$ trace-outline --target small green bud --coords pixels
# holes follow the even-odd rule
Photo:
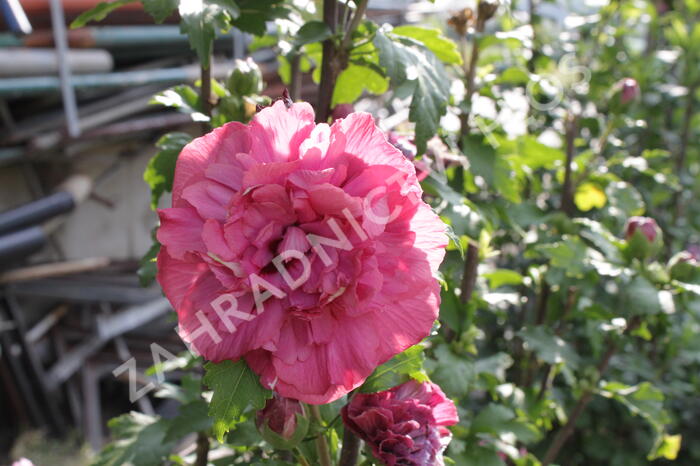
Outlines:
[[[263,88],[263,83],[262,74],[257,64],[249,57],[245,60],[237,59],[227,81],[227,88],[234,96],[245,96],[259,94]]]

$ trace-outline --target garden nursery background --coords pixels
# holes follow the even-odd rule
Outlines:
[[[0,0],[0,420],[0,465],[437,465],[482,466],[700,464],[700,206],[700,0],[109,0]]]

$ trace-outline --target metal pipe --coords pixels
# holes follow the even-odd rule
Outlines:
[[[0,148],[0,167],[6,166],[11,164],[18,160],[24,155],[25,151],[24,147],[7,147],[5,148]]]
[[[56,216],[68,212],[74,208],[75,202],[72,193],[61,191],[48,196],[7,211],[0,213],[0,234],[18,230],[24,227],[37,224]]]
[[[0,0],[0,8],[2,12],[9,29],[18,34],[30,34],[32,31],[32,27],[19,1],[17,0]]]
[[[188,37],[180,32],[179,26],[173,25],[153,25],[151,26],[114,26],[86,27],[67,31],[68,42],[71,48],[124,48],[137,45],[141,47],[145,46],[164,47],[182,46],[184,50],[188,50]],[[21,38],[8,33],[0,33],[0,47],[53,47],[54,43],[51,31],[40,30]],[[225,46],[230,38],[228,35],[217,33],[216,41]],[[156,52],[163,49],[155,48]]]
[[[47,240],[47,236],[42,228],[38,226],[34,226],[26,229],[0,236],[0,268],[3,268],[11,262],[22,258],[38,250],[43,247]]]
[[[0,63],[4,63],[0,70],[0,77],[17,77],[49,74],[58,72],[61,67],[59,54],[53,48],[39,48],[13,47],[11,48],[0,48]],[[98,49],[71,50],[67,55],[70,71],[77,74],[87,73],[110,72],[113,67],[113,58],[107,51]]]
[[[179,68],[168,68],[156,70],[131,71],[102,74],[90,74],[74,76],[72,80],[75,89],[117,88],[156,83],[169,84],[188,82],[193,82],[199,79],[199,66],[187,66]],[[55,77],[46,76],[42,77],[13,78],[0,79],[0,96],[7,97],[16,97],[55,92],[61,88],[61,81]],[[227,70],[222,66],[213,68],[213,77],[224,78]]]
[[[65,22],[61,0],[50,0],[50,4],[52,27],[54,35],[54,41],[59,59],[58,63],[59,67],[60,85],[68,132],[71,137],[75,137],[79,136],[81,131],[78,118],[77,103],[72,81],[72,75],[68,58],[68,45]]]

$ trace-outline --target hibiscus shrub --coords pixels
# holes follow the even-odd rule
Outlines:
[[[178,316],[178,332],[190,350],[150,369],[169,378],[157,394],[181,402],[174,420],[134,413],[110,420],[114,440],[98,457],[97,464],[157,464],[444,465],[637,465],[652,462],[698,465],[700,449],[689,440],[698,428],[700,341],[700,225],[697,220],[700,162],[697,103],[700,92],[700,4],[695,0],[657,0],[547,8],[533,0],[525,11],[515,2],[473,1],[468,8],[430,19],[441,30],[414,25],[380,25],[366,18],[367,0],[309,2],[217,0],[162,2],[142,0],[158,22],[179,6],[181,25],[201,63],[203,79],[198,87],[176,86],[153,100],[189,113],[203,126],[202,134],[168,133],[157,142],[159,150],[144,173],[160,218],[154,246],[144,258],[140,273],[144,283],[156,277]],[[207,78],[215,31],[232,27],[255,35],[250,50],[272,46],[289,93],[265,98],[259,67],[250,59],[237,61],[224,84]],[[314,106],[299,101],[300,77],[308,73],[319,86]],[[113,2],[81,15],[76,25],[100,18],[123,2]]]

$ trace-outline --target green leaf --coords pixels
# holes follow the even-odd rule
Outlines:
[[[577,278],[582,277],[585,269],[584,261],[587,255],[587,246],[579,238],[565,235],[560,242],[551,243],[537,246],[537,249],[550,259],[552,265],[564,270],[567,276]]]
[[[403,25],[393,29],[392,33],[402,36],[411,38],[420,42],[427,48],[434,53],[436,57],[444,63],[449,64],[462,64],[462,57],[458,50],[456,43],[442,35],[442,33],[439,29],[427,28],[410,25]]]
[[[639,274],[633,278],[630,283],[623,287],[623,294],[624,304],[623,308],[631,315],[651,315],[659,313],[662,309],[658,289],[648,280]]]
[[[294,36],[294,43],[296,47],[300,47],[306,44],[317,42],[321,42],[330,37],[331,37],[332,33],[329,27],[325,22],[315,20],[304,23]]]
[[[137,274],[141,287],[147,287],[154,282],[157,272],[157,268],[156,259],[161,247],[160,243],[154,238],[153,243],[144,256],[140,259]]]
[[[506,463],[501,459],[496,451],[492,448],[485,447],[480,445],[475,445],[472,447],[467,447],[467,451],[460,455],[453,457],[459,466],[505,466]]]
[[[512,357],[505,353],[501,352],[487,357],[478,359],[474,365],[475,372],[479,375],[487,375],[495,377],[500,382],[505,381],[506,371],[514,362]]]
[[[426,151],[427,141],[438,131],[440,119],[446,112],[447,103],[450,97],[449,88],[449,79],[442,64],[434,54],[417,41],[409,38],[393,34],[388,27],[384,26],[377,31],[374,40],[374,44],[379,53],[380,65],[385,69],[394,89],[404,91],[412,96],[409,113],[409,120],[415,123],[416,144],[419,155]]]
[[[605,193],[609,201],[609,205],[618,209],[627,217],[644,214],[645,206],[642,196],[635,187],[628,183],[620,181],[608,184]],[[615,215],[620,217],[620,212]]]
[[[532,350],[537,355],[539,359],[550,364],[554,364],[565,363],[574,369],[578,366],[580,359],[577,353],[561,338],[548,329],[543,326],[538,326],[534,327],[528,327],[516,333],[526,342],[528,348]]]
[[[463,146],[463,150],[469,161],[471,171],[475,175],[481,176],[488,185],[496,190],[501,195],[508,200],[516,203],[520,202],[520,197],[518,184],[509,159],[502,155],[497,154],[493,147],[486,142],[482,136],[478,135],[468,135],[462,139]]]
[[[240,15],[241,11],[236,3],[231,0],[214,1],[210,0],[200,1],[180,1],[179,6],[179,12],[181,19],[180,27],[182,32],[188,35],[191,48],[195,51],[202,66],[206,68],[210,67],[210,58],[217,29],[228,30],[232,21]]]
[[[212,421],[208,414],[208,405],[203,399],[199,399],[180,406],[178,414],[173,420],[167,431],[165,438],[166,441],[175,441],[180,439],[190,433],[204,431],[208,430],[212,426]]]
[[[515,412],[507,406],[494,403],[491,403],[479,412],[469,428],[473,433],[482,434],[486,433],[499,437],[504,434],[513,434],[517,437],[519,441],[527,443],[535,441],[540,438],[540,431],[533,425],[517,418]]]
[[[73,29],[85,26],[88,22],[95,21],[95,22],[103,20],[111,12],[124,5],[135,2],[137,0],[117,0],[109,2],[103,2],[91,9],[81,14],[70,24],[70,28]]]
[[[526,69],[519,67],[510,67],[503,71],[498,77],[496,81],[499,84],[524,85],[528,83],[530,79],[529,73]]]
[[[663,392],[648,382],[644,382],[634,386],[629,386],[625,384],[617,382],[610,382],[602,385],[600,393],[603,396],[614,399],[625,405],[633,415],[637,415],[645,419],[657,432],[661,432],[664,428],[671,420],[668,414],[664,409],[664,397]]]
[[[664,434],[661,438],[658,447],[646,458],[651,461],[660,458],[664,458],[672,461],[676,459],[681,446],[682,436],[680,435],[672,435]]]
[[[160,198],[164,192],[172,190],[172,185],[174,177],[175,165],[178,157],[183,147],[193,139],[189,134],[180,132],[165,133],[155,145],[161,150],[150,160],[144,173],[144,180],[149,186],[151,190],[151,205],[152,209],[156,209]]]
[[[493,272],[487,273],[482,275],[489,281],[490,288],[495,289],[507,285],[520,285],[523,281],[523,276],[519,273],[513,270],[503,269],[498,269]]]
[[[384,93],[388,90],[389,80],[369,67],[356,65],[351,63],[346,69],[341,72],[337,79],[332,98],[332,106],[345,103],[353,103],[361,96],[363,91],[366,90],[372,94],[379,95]]]
[[[515,413],[509,408],[503,405],[491,403],[479,412],[473,421],[470,428],[472,432],[499,434],[507,429],[513,419],[515,419]]]
[[[171,15],[178,7],[180,0],[142,0],[145,11],[151,15],[156,23],[161,23]]]
[[[193,121],[209,121],[208,117],[202,113],[202,105],[200,93],[190,85],[178,85],[155,95],[150,102],[152,104],[157,104],[178,109],[178,110],[191,115]]]
[[[132,412],[112,419],[108,423],[112,435],[113,442],[104,447],[92,464],[94,466],[113,466],[127,464],[135,466],[160,466],[164,463],[174,445],[173,441],[166,440],[166,433],[170,426],[171,421],[166,420],[136,412]]]
[[[290,12],[289,8],[285,6],[283,0],[238,0],[237,3],[242,14],[231,21],[231,25],[236,27],[242,31],[258,36],[263,36],[266,32],[266,22],[276,19],[287,17]]]
[[[427,377],[423,371],[423,366],[424,358],[422,345],[418,344],[395,356],[387,362],[378,367],[366,380],[359,390],[363,393],[371,393],[386,390],[402,383],[412,378],[421,381],[426,381]]]
[[[241,359],[235,363],[231,361],[224,361],[220,363],[207,363],[205,367],[206,373],[203,380],[206,385],[213,390],[209,411],[209,415],[214,418],[213,431],[219,442],[223,441],[223,437],[238,420],[245,409],[250,406],[254,409],[258,410],[263,408],[267,399],[271,398],[273,392],[262,387],[257,376],[248,366],[245,361]]]
[[[614,262],[620,262],[622,258],[620,250],[619,240],[608,230],[600,223],[590,219],[584,218],[575,219],[575,223],[583,226],[580,232],[581,237],[591,242],[596,249],[603,253],[606,258]]]
[[[455,355],[446,344],[436,347],[434,354],[435,360],[426,361],[426,367],[430,363],[431,368],[430,375],[431,379],[441,387],[449,397],[460,398],[466,395],[475,379],[475,372],[473,363],[465,358]]]

